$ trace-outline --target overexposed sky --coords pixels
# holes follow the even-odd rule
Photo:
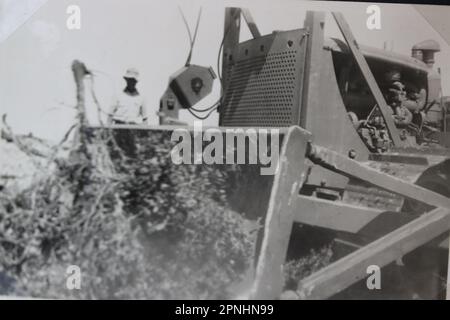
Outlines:
[[[95,79],[95,86],[98,98],[104,109],[108,108],[113,93],[123,87],[122,76],[126,68],[133,66],[140,70],[142,79],[138,86],[147,98],[152,124],[156,124],[160,97],[167,86],[169,76],[184,64],[188,51],[188,36],[177,8],[179,4],[193,27],[199,8],[203,8],[197,41],[191,63],[217,68],[217,54],[223,34],[224,6],[239,6],[249,8],[262,34],[270,33],[274,30],[285,30],[302,28],[306,10],[341,11],[349,23],[356,38],[360,43],[382,48],[385,41],[397,52],[410,55],[410,49],[415,43],[431,38],[439,42],[442,50],[437,56],[437,65],[442,70],[444,94],[450,95],[450,48],[412,6],[401,4],[381,4],[381,30],[368,30],[366,26],[366,8],[371,3],[306,1],[294,0],[191,0],[187,1],[165,0],[48,0],[41,8],[0,44],[0,113],[7,113],[9,122],[16,132],[23,133],[31,132],[38,136],[58,140],[73,122],[75,98],[75,88],[70,68],[73,59],[79,59],[98,74]],[[67,7],[74,4],[81,8],[81,30],[67,30]],[[327,13],[325,32],[327,36],[341,37],[332,17]],[[216,80],[214,92],[197,106],[208,106],[217,100],[219,93],[219,84]],[[7,15],[12,0],[0,0],[0,17]],[[96,109],[90,100],[88,106],[91,121],[96,119]],[[181,111],[181,120],[194,121],[187,111]],[[210,125],[217,124],[217,114],[214,113],[206,122]],[[249,33],[244,26],[241,41],[250,38]],[[30,3],[34,0],[14,0],[14,4],[20,1]],[[3,26],[0,31],[11,29]]]

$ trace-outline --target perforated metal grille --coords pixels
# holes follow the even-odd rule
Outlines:
[[[299,96],[299,62],[298,47],[294,46],[290,48],[286,45],[287,41],[283,41],[285,48],[265,54],[236,61],[228,70],[228,82],[221,114],[221,126],[256,126],[281,127],[293,124]]]

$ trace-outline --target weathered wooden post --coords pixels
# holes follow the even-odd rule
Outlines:
[[[85,93],[84,78],[89,72],[84,64],[78,60],[74,60],[72,64],[72,70],[74,77],[76,85],[76,97],[77,101],[76,108],[77,112],[78,130],[76,130],[75,135],[74,144],[79,146],[84,145],[85,139],[85,127],[88,125],[86,116],[85,97]]]

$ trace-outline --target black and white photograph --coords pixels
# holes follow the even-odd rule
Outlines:
[[[450,300],[450,6],[430,4],[288,0],[0,0],[0,300],[179,300],[170,310],[175,318],[248,315],[269,316],[280,311],[274,300]],[[229,301],[219,305],[195,304],[199,301]]]

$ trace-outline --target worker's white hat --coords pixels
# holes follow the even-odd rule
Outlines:
[[[133,78],[137,80],[139,79],[139,71],[135,68],[128,68],[125,73],[124,78]]]

